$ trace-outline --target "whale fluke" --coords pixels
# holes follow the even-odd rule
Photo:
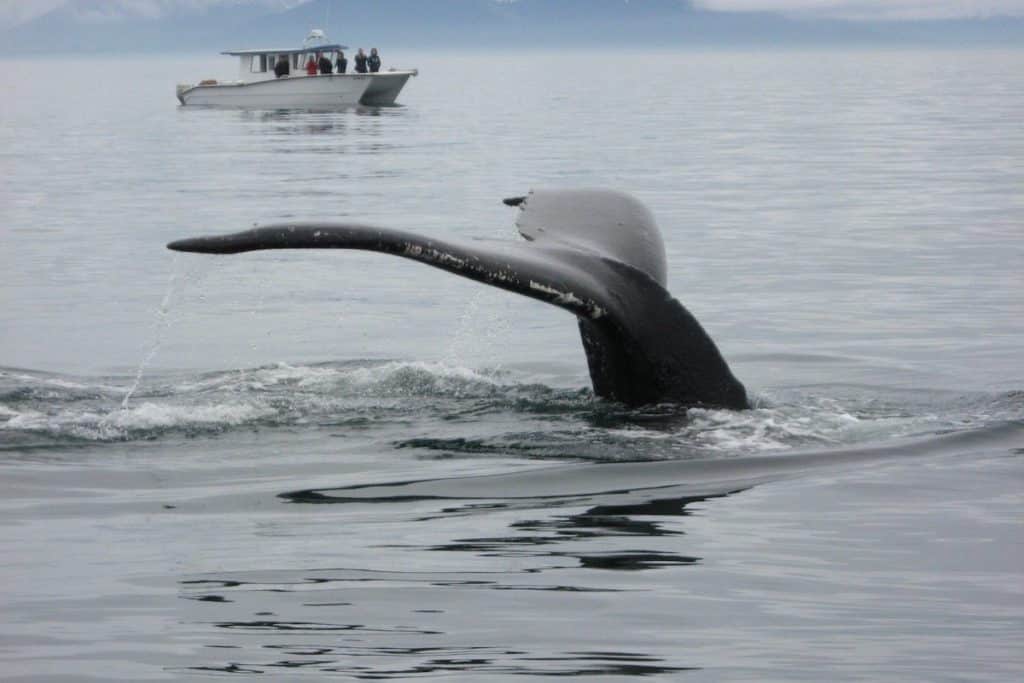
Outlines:
[[[354,223],[282,223],[231,234],[179,240],[166,245],[174,251],[226,254],[269,249],[335,248],[376,251],[419,261],[452,273],[555,305],[576,314],[595,394],[633,406],[670,401],[684,405],[740,409],[750,407],[743,385],[735,378],[710,337],[688,310],[667,292],[665,256],[661,236],[649,211],[639,201],[621,192],[602,190],[537,191],[504,202],[520,208],[515,226],[527,242],[492,240],[438,240],[399,230]]]

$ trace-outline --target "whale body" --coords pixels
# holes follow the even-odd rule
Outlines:
[[[623,192],[604,190],[533,190],[526,196],[504,200],[519,209],[516,226],[526,242],[498,240],[439,240],[404,231],[356,223],[280,223],[231,234],[184,239],[166,245],[176,251],[223,254],[272,249],[356,249],[380,252],[415,260],[449,272],[563,308],[576,315],[595,395],[633,406],[666,402],[692,406],[740,409],[749,407],[746,392],[696,318],[666,290],[666,262],[662,237],[648,208]]]

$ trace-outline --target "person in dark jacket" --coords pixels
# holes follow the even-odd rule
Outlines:
[[[289,61],[287,55],[279,55],[274,68],[275,76],[278,78],[288,76],[290,73]]]
[[[368,60],[369,72],[374,73],[379,72],[381,65],[381,60],[379,56],[376,48],[371,48],[371,52]]]
[[[333,70],[331,61],[328,57],[324,55],[320,55],[318,58],[318,63],[319,73],[322,75],[328,75],[332,74]]]
[[[355,71],[358,73],[367,73],[367,57],[362,48],[359,48],[355,57],[354,56],[355,64]]]
[[[336,72],[340,74],[346,73],[348,61],[345,57],[344,52],[339,50],[337,59],[336,64]]]

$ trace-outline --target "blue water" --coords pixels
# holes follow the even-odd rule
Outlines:
[[[572,675],[585,679],[1003,681],[1024,678],[1024,466],[1024,270],[1024,52],[702,52],[603,54],[405,54],[388,50],[389,65],[419,67],[396,107],[327,113],[196,110],[176,106],[174,83],[233,74],[216,56],[3,62],[0,113],[0,270],[0,611],[0,662],[8,680],[175,680],[235,675],[283,680],[435,678],[484,682]],[[288,219],[360,220],[440,236],[517,239],[504,198],[538,187],[613,187],[632,193],[652,208],[666,240],[670,290],[701,320],[757,403],[752,411],[629,409],[593,397],[575,323],[566,312],[398,259],[357,252],[264,252],[228,257],[175,254],[163,248],[172,239]]]

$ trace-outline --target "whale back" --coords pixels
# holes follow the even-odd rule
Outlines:
[[[632,196],[619,191],[588,189],[566,190],[533,190],[519,204],[519,213],[516,220],[516,228],[523,237],[540,245],[558,243],[593,253],[624,263],[645,273],[661,286],[666,286],[666,259],[662,238],[650,211]]]

